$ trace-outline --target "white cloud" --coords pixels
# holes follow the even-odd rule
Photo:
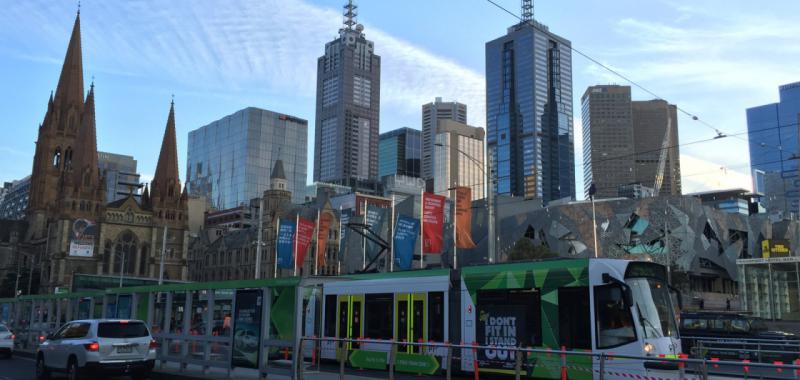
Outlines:
[[[685,154],[681,154],[682,186],[683,194],[720,189],[727,189],[738,188],[751,189],[752,187],[750,176],[746,174],[749,170],[739,167],[735,169],[731,167],[726,167],[710,161],[690,155]]]

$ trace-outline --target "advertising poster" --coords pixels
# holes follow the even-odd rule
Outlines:
[[[460,249],[470,249],[475,248],[475,244],[472,239],[471,234],[472,209],[471,190],[469,187],[458,187],[456,190],[456,246]]]
[[[316,225],[313,221],[303,218],[299,218],[297,224],[298,232],[297,230],[295,245],[296,243],[296,254],[297,252],[296,262],[297,268],[302,267],[307,252],[313,237]]]
[[[366,223],[372,232],[379,236],[383,237],[382,234],[387,217],[388,211],[387,209],[376,205],[368,204],[367,209]],[[370,260],[374,259],[379,253],[381,249],[380,245],[372,241],[367,239],[366,244],[366,250],[367,258]]]
[[[326,264],[326,260],[327,242],[330,230],[332,219],[331,215],[327,213],[321,213],[318,222],[319,226],[317,235],[316,254],[317,265],[321,267]]]
[[[73,222],[69,237],[70,245],[69,256],[84,257],[92,257],[94,247],[95,239],[98,233],[96,224],[92,221],[85,219],[77,219]]]
[[[400,215],[396,224],[394,240],[394,246],[395,264],[399,270],[407,270],[411,269],[416,242],[419,231],[420,223],[418,219]]]
[[[423,200],[423,243],[424,253],[441,253],[443,248],[443,233],[445,196],[437,195],[430,193],[424,193]]]
[[[518,305],[506,305],[493,304],[489,307],[478,307],[478,321],[476,331],[477,343],[482,346],[496,346],[478,350],[478,361],[480,366],[490,368],[513,369],[515,365],[515,352],[503,348],[519,346],[525,340],[526,332],[525,307]]]
[[[233,331],[234,331],[232,352],[231,357],[232,363],[232,367],[250,368],[257,369],[259,362],[259,348],[261,339],[261,327],[262,297],[261,290],[255,289],[248,290],[238,290],[236,294]]]
[[[277,251],[277,264],[279,268],[286,269],[294,269],[293,257],[295,228],[295,221],[291,220],[281,220],[280,223],[276,247]]]

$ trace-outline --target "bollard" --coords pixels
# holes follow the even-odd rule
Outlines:
[[[345,363],[347,359],[348,353],[348,348],[347,344],[342,341],[340,345],[341,346],[339,352],[340,350],[340,380],[344,380],[345,378]]]
[[[388,362],[389,368],[389,380],[394,380],[395,365],[397,349],[395,341],[392,341],[388,359],[389,363]]]
[[[447,342],[446,341],[447,347],[447,354],[446,361],[447,365],[446,370],[446,380],[451,380],[452,366],[452,345],[451,345]]]
[[[605,362],[606,358],[605,357],[605,353],[601,352],[600,354],[599,371],[599,380],[604,380],[605,374]]]
[[[561,349],[561,380],[567,380],[566,359],[566,348],[562,344]]]
[[[473,356],[473,364],[474,376],[474,380],[479,380],[479,368],[477,356],[477,342],[473,342],[472,344],[473,346],[472,350]]]
[[[521,378],[521,373],[520,375],[522,363],[522,354],[519,350],[519,348],[515,348],[515,380],[520,380]]]

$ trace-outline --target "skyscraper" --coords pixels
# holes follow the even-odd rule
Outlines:
[[[507,29],[507,34],[486,44],[486,78],[487,142],[492,174],[496,179],[497,194],[538,198],[546,202],[558,199],[575,197],[573,124],[572,119],[571,42],[551,32],[548,28],[534,20],[528,2],[523,2],[523,21]]]
[[[379,153],[379,177],[382,178],[386,176],[395,174],[413,177],[420,177],[421,137],[420,131],[406,127],[404,127],[380,134]]]
[[[422,106],[422,178],[428,180],[433,178],[434,146],[434,141],[435,137],[438,132],[438,122],[441,120],[453,120],[465,124],[467,123],[467,108],[465,104],[454,102],[443,102],[441,97],[437,97],[434,102],[428,103]]]
[[[749,149],[754,191],[763,194],[762,202],[770,213],[789,213],[800,214],[800,187],[796,185],[798,174],[798,142],[798,127],[800,120],[800,82],[779,86],[779,102],[768,104],[747,109]]]
[[[105,180],[106,192],[106,201],[111,202],[126,198],[131,194],[138,198],[140,197],[140,189],[144,186],[140,182],[140,176],[137,172],[137,161],[131,156],[98,151],[98,163],[99,169]]]
[[[261,196],[270,186],[269,175],[277,160],[282,159],[288,182],[288,191],[292,192],[292,202],[303,203],[307,171],[307,121],[291,116],[253,107],[249,107],[190,132],[188,141],[187,180],[190,195],[206,197],[214,208],[221,210],[249,204],[250,200]]]
[[[438,126],[438,132],[434,138],[433,191],[438,194],[448,194],[448,190],[457,186],[465,186],[472,188],[472,200],[485,198],[484,189],[485,180],[484,171],[484,143],[485,133],[484,129],[451,120],[441,120]]]
[[[631,90],[629,86],[602,85],[589,87],[582,97],[583,156],[584,168],[584,191],[588,198],[590,185],[595,184],[597,198],[617,197],[619,186],[630,184],[635,181],[634,148],[634,132],[631,113]]]
[[[356,187],[365,182],[378,182],[378,162],[380,83],[380,57],[374,53],[374,43],[366,39],[362,25],[356,22],[356,6],[350,1],[344,7],[344,26],[339,31],[339,37],[325,45],[325,54],[318,59],[314,162],[314,180]]]
[[[677,107],[661,99],[645,101],[635,101],[631,102],[634,135],[635,165],[635,182],[646,186],[653,187],[656,195],[673,195],[678,196],[682,194],[678,129]]]

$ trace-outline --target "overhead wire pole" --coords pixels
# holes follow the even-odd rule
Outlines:
[[[254,277],[256,279],[260,279],[261,269],[262,251],[263,217],[263,210],[264,206],[263,197],[259,201],[259,215],[257,233],[256,261],[255,265],[256,265]]]

